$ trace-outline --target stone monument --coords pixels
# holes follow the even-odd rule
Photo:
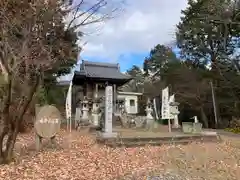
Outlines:
[[[42,142],[42,138],[46,138],[51,140],[52,144],[55,144],[55,137],[58,132],[59,132],[62,118],[61,115],[61,114],[58,109],[54,106],[50,105],[46,105],[44,106],[39,108],[38,112],[36,116],[36,120],[34,124],[35,129],[36,133],[36,149],[39,150],[41,146]]]
[[[103,137],[117,137],[117,133],[115,133],[112,131],[112,127],[113,111],[113,87],[111,86],[106,86],[105,91],[105,115],[104,132],[102,134]]]

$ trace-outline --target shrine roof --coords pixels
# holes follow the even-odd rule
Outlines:
[[[117,84],[123,84],[131,80],[132,78],[129,76],[120,72],[120,69],[119,64],[115,63],[105,63],[86,61],[82,61],[82,63],[80,67],[80,71],[75,71],[75,76],[79,79],[88,78],[86,79],[99,80],[104,81],[113,82]]]

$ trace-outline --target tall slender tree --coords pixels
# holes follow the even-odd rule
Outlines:
[[[175,53],[172,50],[172,49],[166,46],[158,44],[151,50],[149,56],[145,59],[144,64],[144,69],[147,74],[154,77],[160,77],[161,69],[163,69],[167,63],[174,61],[178,61],[178,58],[177,58]]]
[[[188,59],[192,61],[197,65],[201,64],[205,65],[210,64],[212,75],[212,80],[214,85],[214,89],[216,89],[218,117],[220,116],[219,114],[223,108],[221,96],[225,93],[221,87],[229,86],[230,79],[226,77],[229,71],[233,74],[237,75],[234,68],[238,63],[232,59],[240,45],[239,40],[240,30],[237,24],[239,20],[238,14],[239,10],[239,1],[225,0],[215,0],[211,1],[203,0],[189,0],[187,9],[181,12],[183,15],[180,22],[177,26],[177,31],[176,35],[177,39],[177,45],[181,50],[181,54],[184,59]],[[230,85],[229,89],[236,99],[237,93]],[[232,62],[235,62],[234,67]]]
[[[177,26],[177,32],[176,34],[178,47],[181,49],[182,57],[193,60],[196,63],[211,63],[212,69],[215,70],[217,69],[217,64],[221,58],[225,58],[233,54],[233,53],[239,45],[236,40],[239,36],[239,28],[235,25],[229,23],[225,24],[228,10],[232,8],[234,2],[230,0],[229,1],[223,0],[212,0],[214,1],[200,0],[195,1],[193,0],[188,0],[188,8],[182,11],[182,16],[181,21]],[[235,7],[232,11],[233,14],[228,17],[227,21],[236,21],[237,11]]]

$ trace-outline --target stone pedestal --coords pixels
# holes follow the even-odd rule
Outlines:
[[[75,128],[77,128],[81,120],[82,115],[81,110],[81,108],[79,107],[76,108],[75,119]]]
[[[35,136],[35,142],[36,150],[39,151],[43,148],[43,143],[42,142],[43,138],[36,133]],[[52,148],[56,148],[57,146],[57,144],[55,136],[52,137],[47,139],[50,140],[51,146]]]
[[[202,123],[194,122],[193,125],[193,133],[201,133],[202,131]]]
[[[193,123],[191,122],[182,122],[182,129],[183,133],[192,133],[193,129]]]
[[[135,122],[136,128],[142,128],[144,124],[146,121],[146,117],[144,116],[138,116],[135,118]]]
[[[102,138],[114,138],[118,137],[118,134],[115,132],[102,132],[101,135]]]
[[[180,127],[179,122],[178,115],[175,115],[174,117],[173,128],[180,128],[181,126]]]

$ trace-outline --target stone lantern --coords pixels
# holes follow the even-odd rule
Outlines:
[[[173,128],[180,128],[178,117],[179,113],[180,113],[178,109],[179,103],[177,102],[170,102],[169,105],[170,110],[169,110],[171,118],[169,119],[174,119]]]
[[[100,99],[96,96],[98,95],[96,95],[93,101],[92,110],[92,121],[93,125],[97,127],[100,126]]]
[[[148,129],[151,129],[154,123],[154,119],[152,115],[153,109],[152,110],[152,105],[149,99],[148,100],[147,105],[145,110],[147,114],[146,117],[146,124]]]
[[[82,116],[81,120],[84,122],[89,122],[89,102],[85,97],[84,100],[81,102],[82,106]]]

